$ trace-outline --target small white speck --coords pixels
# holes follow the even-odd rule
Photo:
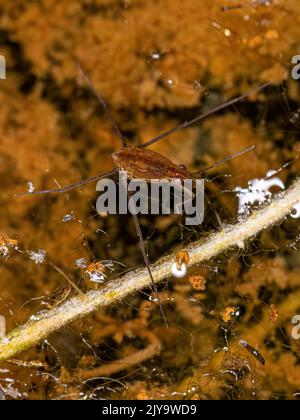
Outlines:
[[[273,176],[278,172],[275,170],[269,170],[266,175],[268,178]]]
[[[73,210],[70,214],[66,214],[63,218],[62,221],[65,223],[67,223],[71,221],[75,220],[75,216]]]
[[[283,183],[280,179],[275,177],[270,179],[253,179],[248,182],[248,188],[244,189],[240,187],[236,187],[235,190],[239,199],[239,207],[238,212],[240,215],[249,213],[252,205],[256,203],[261,204],[267,202],[272,197],[272,193],[269,191],[272,187],[276,186],[283,190],[285,189],[285,185]],[[272,172],[270,172],[266,175],[269,177]]]
[[[44,263],[45,258],[46,254],[46,251],[41,249],[37,250],[39,251],[28,251],[28,254],[31,260],[35,262],[36,264],[40,264]]]
[[[5,245],[1,245],[0,248],[0,255],[5,261],[9,256],[9,250],[7,246]]]
[[[175,85],[175,81],[173,79],[169,79],[168,78],[167,83],[169,86],[174,86]]]
[[[97,283],[103,283],[105,281],[105,277],[104,274],[99,271],[86,271],[86,273],[88,276],[90,281]]]
[[[81,258],[77,259],[75,263],[77,267],[82,268],[86,268],[87,264],[85,258]]]
[[[32,182],[30,180],[27,184],[27,190],[29,193],[33,193],[35,189],[35,188]]]
[[[161,56],[159,52],[154,52],[151,54],[151,58],[154,60],[158,60],[162,57]]]
[[[247,341],[246,341],[242,339],[239,341],[239,345],[240,345],[245,348],[249,346],[248,345]]]

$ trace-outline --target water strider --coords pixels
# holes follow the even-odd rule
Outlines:
[[[255,149],[255,145],[250,147],[234,155],[232,155],[217,163],[196,173],[190,173],[183,164],[178,165],[172,162],[170,159],[159,153],[154,151],[137,147],[125,147],[118,151],[113,153],[112,156],[115,164],[119,170],[126,171],[129,179],[141,179],[147,181],[158,179],[168,179],[166,180],[178,179],[182,180],[187,179],[192,179],[196,175],[220,165],[221,164],[228,160]]]
[[[259,86],[244,94],[218,106],[204,113],[199,115],[193,119],[185,122],[136,147],[129,146],[125,138],[119,129],[102,97],[95,89],[91,81],[79,66],[81,73],[95,95],[105,110],[112,124],[115,131],[121,140],[122,144],[122,148],[111,155],[116,167],[111,171],[88,178],[61,188],[36,191],[30,191],[25,193],[17,194],[18,196],[54,193],[63,193],[91,182],[112,176],[121,170],[126,171],[128,175],[128,179],[141,179],[147,181],[154,179],[166,179],[171,180],[175,178],[183,180],[186,179],[191,179],[200,174],[242,154],[254,149],[255,145],[249,148],[230,156],[215,164],[196,173],[191,173],[186,169],[184,165],[177,165],[168,158],[156,152],[146,149],[150,146],[178,131],[186,128],[199,121],[244,99],[251,94],[262,90],[270,84],[268,83]],[[141,250],[145,264],[149,273],[152,285],[157,297],[162,315],[166,326],[167,322],[162,306],[156,285],[151,272],[149,259],[145,249],[143,237],[139,221],[137,215],[133,214],[133,219]]]

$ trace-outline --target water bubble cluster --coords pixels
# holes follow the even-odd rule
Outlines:
[[[45,250],[41,249],[40,249],[36,251],[28,251],[28,254],[31,260],[35,262],[35,264],[43,264],[45,260],[46,252]]]
[[[269,190],[274,187],[278,187],[282,190],[285,190],[285,186],[281,179],[277,177],[271,177],[279,171],[269,170],[266,175],[266,178],[260,179],[253,179],[248,182],[248,188],[235,187],[235,191],[239,200],[238,209],[238,214],[241,215],[249,214],[252,206],[256,203],[258,204],[262,204],[269,201],[272,197],[273,193]],[[293,218],[300,218],[300,200],[293,208],[293,210],[290,215]]]
[[[263,179],[253,179],[248,182],[248,188],[235,187],[235,190],[239,199],[238,213],[241,215],[245,214],[249,214],[251,208],[255,203],[262,204],[268,201],[272,197],[272,193],[269,191],[272,187],[276,186],[283,190],[286,188],[282,181],[279,178],[275,177],[270,179],[267,178]],[[267,177],[269,173],[268,172]]]

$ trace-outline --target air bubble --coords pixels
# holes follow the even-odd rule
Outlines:
[[[183,263],[182,265],[181,263],[181,267],[179,270],[177,262],[172,265],[172,274],[177,278],[182,278],[186,276],[187,272],[187,265]]]
[[[160,60],[161,58],[161,54],[158,52],[154,52],[151,54],[151,58],[154,60]]]
[[[293,208],[293,210],[291,214],[291,217],[296,219],[299,218],[300,218],[300,202],[296,204]]]

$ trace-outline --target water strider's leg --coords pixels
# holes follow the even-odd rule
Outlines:
[[[207,194],[205,194],[205,198],[208,204],[211,208],[219,225],[220,228],[222,225],[222,221],[220,216],[218,212],[215,207],[210,200]]]
[[[254,150],[256,147],[257,146],[253,145],[251,147],[244,149],[241,151],[229,156],[214,164],[201,170],[191,174],[192,175],[199,175],[207,171],[220,166],[227,162],[228,161],[240,156],[244,154]]]
[[[166,327],[168,328],[168,324],[158,292],[157,287],[153,278],[152,272],[151,271],[149,258],[146,252],[142,233],[138,217],[135,213],[135,209],[133,208],[130,210],[132,215],[135,227],[136,232],[139,240],[139,245],[143,256],[144,262],[147,268],[151,280],[152,286],[157,297],[161,313]],[[129,208],[130,206],[130,198],[132,197],[132,193],[128,190]]]
[[[91,80],[88,75],[84,72],[80,65],[78,65],[79,70],[85,80],[89,86],[91,90],[102,106],[103,107],[111,122],[115,131],[121,140],[123,148],[128,146],[126,138],[125,138],[114,119],[106,103],[99,92],[95,89]]]
[[[179,125],[173,128],[146,142],[139,146],[139,147],[143,149],[151,145],[156,143],[161,140],[176,132],[186,128],[207,117],[212,115],[217,112],[235,104],[246,98],[248,96],[254,93],[258,92],[262,90],[268,86],[270,86],[270,83],[266,83],[262,85],[250,90],[244,94],[229,101],[218,106],[213,108],[189,121],[186,121]]]
[[[63,193],[71,190],[86,184],[99,180],[103,178],[112,176],[113,175],[119,171],[115,169],[112,171],[94,176],[77,182],[61,188],[44,190],[38,191],[28,192],[15,194],[16,196],[35,195],[41,194],[56,193]]]

